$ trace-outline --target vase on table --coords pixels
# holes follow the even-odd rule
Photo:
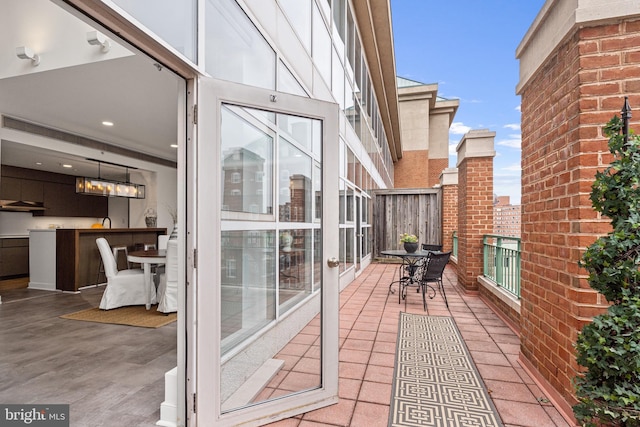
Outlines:
[[[415,253],[418,248],[418,243],[416,242],[404,242],[404,248],[407,253]]]

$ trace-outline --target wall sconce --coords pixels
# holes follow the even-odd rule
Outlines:
[[[16,48],[16,54],[18,58],[23,59],[30,59],[32,62],[32,66],[36,66],[40,63],[40,59],[39,55],[35,54],[30,48],[23,46]]]
[[[109,52],[111,45],[111,41],[102,34],[97,31],[90,31],[86,33],[87,41],[91,45],[100,46],[103,53]]]

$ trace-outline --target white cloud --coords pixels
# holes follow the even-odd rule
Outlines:
[[[504,139],[497,142],[496,145],[519,149],[521,148],[521,134],[510,134],[507,139]]]
[[[456,146],[457,148],[457,143],[453,142],[454,143],[450,142],[448,148],[448,152],[450,156],[455,156],[457,155]]]
[[[514,163],[512,164],[501,168],[501,170],[509,172],[516,172],[521,173],[521,164],[519,163]]]
[[[516,111],[521,112],[521,105],[518,105],[515,109]]]
[[[450,128],[450,132],[453,134],[459,135],[463,135],[470,131],[471,127],[465,125],[461,122],[453,122]]]
[[[507,124],[502,127],[512,130],[520,130],[520,124],[518,123],[515,123],[511,124]]]

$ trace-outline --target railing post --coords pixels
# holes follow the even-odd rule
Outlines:
[[[632,116],[630,107],[627,96],[624,96],[624,102],[623,107],[621,111],[622,122],[623,126],[622,127],[622,131],[624,139],[624,144],[626,145],[628,141],[628,133],[629,121]]]
[[[496,248],[495,252],[496,260],[496,282],[499,286],[504,284],[503,263],[503,256],[504,252],[502,246],[502,237],[496,237]]]

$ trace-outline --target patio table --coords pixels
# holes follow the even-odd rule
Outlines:
[[[389,286],[389,293],[394,293],[393,285],[397,283],[400,287],[401,291],[403,287],[410,285],[417,284],[419,280],[415,276],[419,267],[431,254],[440,253],[439,251],[425,250],[421,249],[411,253],[401,250],[385,250],[381,251],[382,255],[397,257],[401,258],[402,262],[399,268],[399,280],[393,280]],[[403,298],[402,292],[399,293],[399,303],[402,296]],[[406,270],[407,275],[403,275]]]

